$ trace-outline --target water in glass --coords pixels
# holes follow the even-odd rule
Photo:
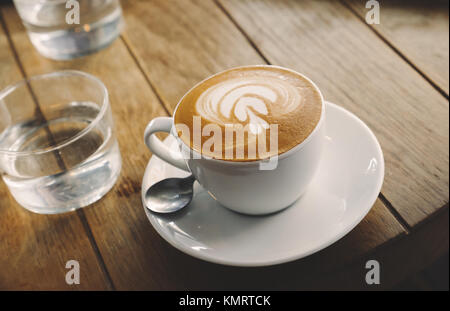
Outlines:
[[[119,35],[122,24],[122,13],[119,0],[79,0],[75,1],[55,0],[14,0],[15,5],[28,32],[29,37],[33,44],[41,54],[47,57],[60,60],[69,59],[87,54],[98,50],[108,45]],[[74,14],[78,14],[79,18],[79,24],[74,23]]]

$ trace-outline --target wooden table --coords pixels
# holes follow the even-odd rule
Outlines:
[[[24,210],[13,199],[4,184],[0,183],[0,289],[190,290],[201,289],[372,289],[387,288],[423,268],[449,249],[449,153],[449,38],[448,1],[381,1],[381,25],[368,25],[365,21],[365,1],[174,0],[142,1],[122,1],[126,27],[121,37],[105,50],[83,58],[65,62],[56,62],[41,57],[32,46],[13,6],[7,4],[0,7],[0,89],[25,77],[68,68],[89,72],[100,78],[108,87],[123,159],[122,173],[115,187],[99,202],[76,212],[53,216],[37,215]],[[311,77],[321,88],[326,98],[355,113],[371,127],[380,141],[385,156],[386,174],[381,194],[367,217],[346,237],[321,252],[292,263],[262,268],[239,268],[211,264],[190,257],[169,246],[149,224],[140,202],[140,186],[145,167],[151,155],[143,143],[143,131],[148,121],[157,116],[170,115],[179,98],[195,83],[216,72],[234,66],[266,63],[290,67]],[[381,263],[381,285],[369,286],[365,283],[365,262],[374,258]],[[65,283],[66,262],[72,259],[80,261],[81,284],[72,286]]]

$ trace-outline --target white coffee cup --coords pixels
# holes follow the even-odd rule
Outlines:
[[[322,106],[322,112],[318,123],[309,136],[302,142],[291,149],[277,156],[273,163],[277,166],[272,169],[263,169],[266,164],[269,168],[271,163],[263,160],[246,162],[228,161],[204,157],[189,147],[179,138],[175,129],[173,117],[158,117],[150,121],[145,131],[144,140],[149,149],[157,156],[163,160],[181,169],[192,173],[203,188],[207,190],[222,205],[234,211],[246,214],[258,215],[272,213],[285,208],[292,204],[305,192],[313,177],[319,165],[325,137],[324,121],[325,117],[325,106],[322,94],[319,90]],[[175,137],[179,151],[175,151],[166,145],[153,134],[158,132],[165,132]],[[176,107],[174,116],[181,101],[182,98]]]

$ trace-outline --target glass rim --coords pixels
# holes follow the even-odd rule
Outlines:
[[[109,97],[107,89],[103,82],[98,78],[85,72],[76,70],[62,70],[59,71],[27,77],[15,83],[5,87],[3,90],[0,90],[0,101],[19,88],[27,84],[31,81],[64,76],[81,76],[98,84],[101,90],[103,97],[100,110],[92,122],[82,130],[66,140],[47,148],[31,151],[14,151],[0,148],[0,154],[20,156],[43,154],[57,150],[69,145],[82,137],[92,130],[104,116],[107,110],[109,103]]]

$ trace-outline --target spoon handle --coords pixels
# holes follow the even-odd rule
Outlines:
[[[186,179],[186,180],[191,182],[194,183],[196,179],[194,175],[192,174],[184,179]]]

